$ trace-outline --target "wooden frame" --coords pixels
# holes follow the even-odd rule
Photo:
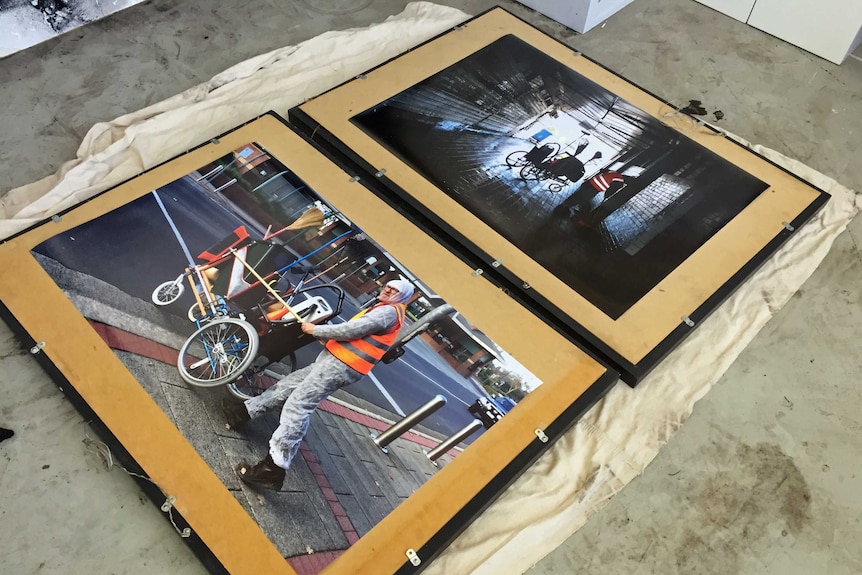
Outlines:
[[[624,380],[633,386],[789,236],[827,201],[828,195],[624,79],[498,7],[290,111],[290,119],[344,165],[365,173],[377,183],[377,192],[421,220],[470,254],[481,268],[512,287],[513,296],[559,330],[621,371]],[[495,143],[512,141],[519,127],[500,137],[487,119],[503,121],[509,112],[504,102],[521,104],[524,92],[507,99],[505,92],[524,88],[531,73],[541,76],[546,87],[548,75],[565,76],[568,82],[590,87],[595,96],[612,102],[606,112],[619,105],[644,129],[637,135],[633,129],[614,151],[621,159],[639,136],[653,130],[654,140],[639,150],[665,149],[654,143],[664,136],[688,154],[669,170],[697,171],[691,165],[700,159],[722,169],[716,173],[734,183],[716,191],[723,193],[747,187],[722,221],[708,223],[710,235],[671,261],[649,260],[669,266],[629,302],[611,309],[595,302],[605,286],[619,286],[634,276],[620,273],[602,287],[590,286],[593,277],[577,277],[583,268],[570,266],[568,281],[517,237],[517,218],[495,220],[493,203],[504,195],[479,196],[494,177],[503,182],[513,197],[528,188],[507,183],[516,168],[502,164],[503,152],[495,165],[470,150],[457,157],[466,168],[446,168],[450,156],[440,155],[428,137],[446,130],[457,133],[446,140],[454,146],[471,142],[468,132],[494,132]],[[724,210],[715,194],[706,193],[706,175],[694,176],[689,197],[707,198],[714,212]],[[535,89],[528,97],[544,96],[552,105],[533,120],[559,113],[567,104],[565,98]],[[488,114],[466,127],[467,112],[450,111],[463,102]],[[397,120],[417,131],[408,136],[392,122],[403,109],[426,120]],[[520,57],[527,62],[506,76],[501,70]],[[704,207],[696,225],[706,230],[710,214]],[[601,220],[590,229],[595,236],[609,228]],[[554,184],[570,193],[576,180]],[[601,269],[602,260],[596,255],[591,270]],[[570,150],[576,136],[568,133]],[[591,176],[588,168],[579,184]],[[475,63],[484,57],[485,69]],[[432,102],[441,95],[452,98]]]
[[[32,255],[32,248],[140,198],[253,141],[286,166],[419,277],[433,285],[440,294],[543,381],[510,415],[503,418],[324,570],[326,574],[416,572],[405,552],[415,549],[424,566],[549,444],[536,437],[539,429],[553,441],[612,385],[619,375],[593,359],[506,295],[505,291],[475,273],[473,268],[380,200],[271,113],[126,182],[52,219],[4,241],[0,247],[0,265],[9,272],[0,278],[3,317],[63,390],[98,430],[126,468],[149,478],[140,482],[159,506],[173,495],[172,519],[178,528],[190,527],[189,542],[212,572],[294,574],[293,569],[193,447]]]

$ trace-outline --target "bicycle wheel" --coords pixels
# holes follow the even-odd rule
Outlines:
[[[507,155],[505,161],[508,166],[513,168],[525,166],[529,163],[525,158],[527,152],[522,150],[518,150]]]
[[[532,164],[530,164],[525,166],[520,170],[519,175],[521,179],[526,180],[537,180],[541,179],[540,174],[543,170]]]
[[[200,306],[196,303],[192,304],[187,313],[188,319],[192,322],[203,321],[207,321],[213,318],[226,315],[221,306],[217,308],[215,313],[213,314],[209,304],[203,304],[207,311],[206,315],[201,313]]]
[[[246,373],[235,381],[227,385],[228,391],[235,397],[243,401],[258,396],[275,383],[275,381],[261,374],[255,373]]]
[[[252,373],[249,371],[235,381],[227,385],[228,391],[236,397],[242,400],[250,399],[259,395],[265,391],[286,374],[284,369],[270,371],[266,367],[259,372]],[[296,368],[296,356],[292,351],[289,355],[279,361],[279,363],[288,368],[287,373],[293,372]]]
[[[259,345],[259,338],[253,326],[247,322],[236,318],[221,318],[208,323],[193,333],[185,342],[179,352],[177,366],[183,380],[192,385],[203,387],[212,387],[228,383],[235,380],[247,370],[256,356]]]
[[[192,304],[187,313],[188,319],[192,322],[196,322],[204,318],[206,316],[200,311],[200,306],[196,303]]]
[[[184,291],[184,285],[181,280],[179,280],[164,282],[155,288],[151,297],[152,301],[157,305],[164,306],[174,302],[181,296]]]

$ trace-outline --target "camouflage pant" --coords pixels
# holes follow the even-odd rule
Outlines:
[[[261,395],[245,402],[246,407],[251,417],[256,417],[270,409],[281,406],[279,425],[270,439],[270,455],[275,463],[285,469],[289,467],[299,448],[301,441],[307,432],[311,415],[322,401],[338,389],[360,380],[363,376],[333,356],[324,349],[311,365],[291,373]]]

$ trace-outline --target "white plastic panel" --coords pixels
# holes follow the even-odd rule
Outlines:
[[[837,64],[841,64],[857,42],[862,24],[862,0],[757,0],[748,21],[748,24],[804,49]]]
[[[700,3],[733,18],[743,22],[746,22],[753,9],[755,4],[755,0],[695,0]]]
[[[600,23],[633,1],[634,0],[517,0],[522,4],[539,12],[561,23],[578,32],[583,33]]]

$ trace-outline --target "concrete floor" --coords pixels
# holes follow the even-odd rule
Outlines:
[[[857,220],[841,235],[826,260],[787,306],[767,325],[648,469],[570,540],[529,572],[533,575],[573,573],[862,573],[862,435],[859,345],[862,223]],[[0,193],[47,175],[72,156],[88,127],[171,96],[248,57],[331,30],[371,24],[402,10],[405,0],[293,1],[250,0],[241,6],[197,0],[154,0],[0,61],[0,164],[3,176]],[[799,160],[857,190],[862,190],[862,162],[858,161],[862,123],[862,60],[854,56],[838,67],[689,0],[637,0],[601,27],[579,36],[507,0],[500,3],[645,88],[679,104],[699,98],[710,113],[723,111],[722,127]],[[119,471],[108,472],[82,445],[88,427],[4,328],[0,328],[0,351],[5,367],[0,388],[0,425],[17,429],[16,437],[0,445],[0,480],[4,495],[0,515],[0,555],[7,573],[203,573],[203,569],[131,480]],[[451,1],[440,2],[474,13],[494,5],[494,1]]]

